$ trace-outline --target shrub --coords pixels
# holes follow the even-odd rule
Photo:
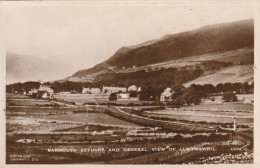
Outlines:
[[[117,93],[111,93],[109,99],[110,100],[117,100]]]

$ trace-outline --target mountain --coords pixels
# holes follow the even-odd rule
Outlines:
[[[250,46],[254,45],[254,22],[251,18],[250,20],[246,20],[229,23],[218,24],[207,26],[190,31],[180,33],[171,35],[167,35],[159,39],[154,40],[143,43],[138,45],[120,48],[116,53],[107,60],[102,63],[97,65],[92,68],[80,71],[71,76],[75,77],[81,77],[85,76],[102,71],[110,66],[115,66],[119,68],[125,67],[130,68],[134,66],[143,66],[167,61],[171,60],[175,60],[187,57],[204,54],[211,53],[233,50]]]
[[[253,45],[254,41],[254,34],[253,19],[244,21],[222,24],[208,26],[200,28],[195,30],[172,35],[168,35],[161,39],[150,44],[146,45],[141,45],[137,47],[124,47],[120,49],[110,58],[105,62],[110,65],[115,66],[120,66],[131,67],[134,65],[140,66],[145,65],[161,62],[197,55],[222,51],[232,50],[248,46]]]
[[[191,69],[202,68],[203,73],[193,78],[189,75],[189,80],[182,81],[185,86],[188,86],[192,83],[202,84],[203,83],[209,83],[216,84],[222,82],[221,79],[225,79],[225,82],[230,82],[234,81],[239,82],[253,82],[254,48],[254,21],[251,19],[240,21],[206,26],[190,31],[165,36],[161,38],[153,40],[133,46],[123,47],[116,51],[114,55],[107,60],[89,69],[79,71],[65,79],[71,81],[79,81],[83,82],[90,81],[102,81],[109,84],[117,85],[112,81],[121,78],[128,82],[135,81],[133,75],[140,71],[158,71],[157,75],[165,71],[158,72],[161,68],[173,68],[182,69],[180,73]],[[214,64],[211,68],[204,68],[207,62]],[[236,70],[236,73],[232,73],[231,70]],[[123,82],[117,81],[117,84]],[[131,75],[131,81],[129,78]]]
[[[29,81],[42,80],[46,81],[53,80],[64,77],[64,72],[63,68],[67,66],[63,63],[59,62],[59,65],[55,62],[45,60],[41,58],[34,56],[23,55],[15,53],[10,52],[6,52],[6,81],[9,85],[9,83],[22,82]]]

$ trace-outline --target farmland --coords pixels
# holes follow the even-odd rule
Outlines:
[[[144,101],[128,100],[112,101],[108,99],[109,95],[107,94],[67,94],[61,95],[55,94],[54,97],[55,99],[60,100],[64,100],[70,102],[74,102],[77,104],[82,104],[80,105],[87,104],[93,104],[97,105],[102,104],[110,104],[108,103],[123,105],[127,105],[131,103],[137,105],[148,104],[152,104],[155,102],[153,101]]]
[[[253,125],[253,116],[254,118],[253,109],[253,105],[248,104],[228,103],[225,103],[221,104],[203,104],[199,105],[187,106],[177,109],[153,110],[155,111],[143,111],[142,115],[147,117],[162,118],[166,119],[183,120],[194,122],[218,123],[220,124],[223,123],[231,123],[236,119],[237,124],[248,125]]]
[[[219,124],[233,121],[231,117],[236,114],[238,125],[242,122],[247,125],[252,129],[253,113],[253,109],[252,105],[240,104],[216,104],[208,105],[188,106],[178,109],[179,110],[152,106],[117,106],[95,105],[83,105],[77,104],[73,96],[64,96],[60,99],[34,99],[24,96],[12,94],[7,94],[6,129],[7,156],[6,161],[13,164],[22,163],[37,163],[79,163],[103,163],[114,164],[131,163],[135,164],[168,163],[182,163],[198,161],[199,163],[201,157],[206,156],[211,153],[212,157],[223,154],[227,155],[232,154],[240,156],[239,151],[233,152],[230,147],[240,147],[248,145],[247,152],[252,156],[252,139],[244,138],[238,133],[233,133],[229,131],[223,131],[217,132],[214,130]],[[206,149],[206,151],[194,151],[184,150],[189,148],[200,150]],[[251,163],[253,158],[251,157],[244,163]],[[253,132],[249,130],[246,135],[250,137]],[[19,160],[16,155],[21,155],[25,158]],[[85,99],[81,100],[79,96],[76,99],[84,103]],[[200,121],[208,121],[202,124],[196,122]],[[231,105],[233,110],[229,110]],[[172,122],[168,119],[174,119]],[[239,163],[244,161],[238,160]]]

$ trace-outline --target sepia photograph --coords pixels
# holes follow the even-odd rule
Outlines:
[[[63,164],[128,165],[216,165],[254,165],[256,159],[254,135],[255,130],[254,113],[254,76],[256,68],[255,57],[255,33],[257,1],[214,1],[116,1],[54,2],[10,2],[0,3],[4,21],[5,43],[5,80],[3,93],[5,100],[3,108],[4,126],[4,160],[6,165],[30,165],[34,164],[55,165]]]

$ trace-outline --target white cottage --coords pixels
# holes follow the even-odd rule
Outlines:
[[[171,95],[174,93],[171,88],[166,88],[162,94],[161,92],[160,101],[162,102],[171,101],[172,100]]]
[[[84,88],[83,86],[82,93],[83,94],[91,93],[91,92],[90,88]]]
[[[83,94],[97,94],[101,93],[101,89],[99,88],[84,88],[83,86],[82,93]]]
[[[128,91],[130,92],[131,91],[137,91],[137,92],[141,91],[141,87],[137,87],[136,85],[132,85],[128,87]]]
[[[118,93],[117,96],[118,101],[119,100],[130,99],[130,94],[128,93]]]

